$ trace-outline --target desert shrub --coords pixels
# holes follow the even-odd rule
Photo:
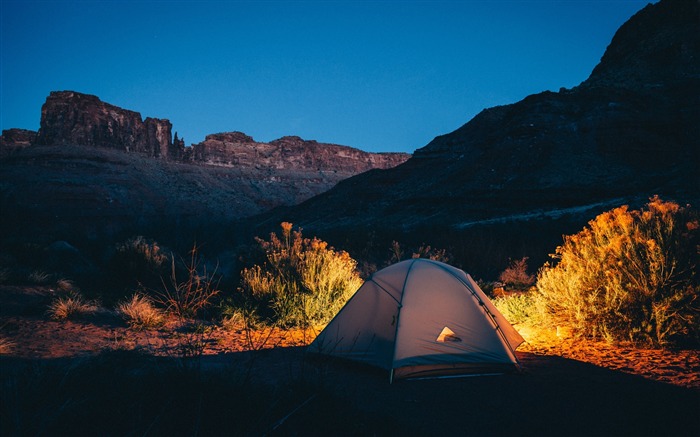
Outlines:
[[[81,317],[93,314],[98,311],[98,306],[96,302],[87,300],[79,293],[75,291],[71,291],[65,295],[56,297],[49,305],[48,313],[51,318],[55,320],[62,320]]]
[[[697,276],[699,232],[700,225],[697,214],[689,208],[653,197],[643,210],[629,210],[626,205],[598,215],[578,234],[565,237],[563,245],[556,249],[555,265],[545,265],[538,274],[537,286],[543,311],[550,323],[570,326],[580,335],[603,336],[612,340],[630,340],[663,344],[678,338],[697,338],[700,313]]]
[[[270,240],[255,239],[264,252],[266,260],[262,263],[242,270],[241,290],[248,301],[252,302],[263,318],[285,326],[303,326],[328,322],[363,283],[356,269],[357,263],[346,251],[337,251],[325,242],[315,238],[303,238],[301,231],[292,231],[292,223],[281,223],[282,233],[281,239],[274,232],[270,234]]]
[[[117,312],[123,317],[130,327],[137,329],[144,329],[156,327],[163,325],[164,321],[163,313],[159,309],[154,306],[152,301],[149,297],[139,293],[134,293],[131,298],[118,304],[117,308]]]
[[[539,308],[537,302],[537,294],[530,292],[523,292],[495,298],[492,302],[506,319],[512,324],[516,324],[527,323],[533,325],[539,324],[540,318]]]
[[[411,259],[422,258],[448,263],[452,261],[452,256],[444,249],[440,249],[434,248],[427,244],[423,243],[414,248],[409,248],[408,251]],[[388,252],[390,253],[388,264],[396,263],[409,258],[399,242],[393,240]]]
[[[520,290],[525,290],[531,287],[535,282],[535,276],[528,274],[527,256],[517,260],[511,260],[509,266],[502,272],[500,274],[498,279],[502,283],[512,288]]]
[[[109,263],[111,272],[115,281],[124,287],[134,287],[138,285],[149,288],[154,288],[160,285],[162,277],[167,275],[173,257],[155,241],[147,239],[141,236],[136,236],[116,245],[114,253]]]
[[[174,257],[170,262],[170,277],[161,279],[162,288],[153,292],[155,301],[163,306],[166,310],[181,318],[194,318],[212,303],[212,299],[220,293],[216,276],[216,268],[211,274],[207,270],[206,264],[199,255],[196,243],[191,250],[189,260],[180,259],[180,266],[184,271],[184,277],[179,273]]]

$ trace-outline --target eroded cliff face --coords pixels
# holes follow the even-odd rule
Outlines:
[[[52,91],[42,107],[40,127],[36,141],[37,145],[76,145],[102,147],[120,150],[137,152],[153,157],[177,158],[176,153],[172,153],[172,124],[166,119],[147,118],[143,121],[140,113],[124,109],[101,101],[98,97],[71,91]]]
[[[3,130],[0,139],[0,159],[22,149],[30,146],[36,141],[37,132],[30,130],[13,128],[11,129]]]
[[[42,108],[41,127],[39,133],[14,129],[3,131],[0,154],[0,211],[13,211],[0,216],[0,228],[7,229],[6,238],[16,241],[78,241],[119,238],[137,233],[167,238],[208,234],[212,228],[225,229],[235,220],[252,216],[276,207],[298,204],[333,187],[340,181],[370,169],[391,167],[408,160],[409,154],[375,154],[348,147],[302,140],[298,137],[286,137],[267,143],[257,142],[243,133],[233,132],[209,135],[204,142],[186,148],[183,141],[171,135],[172,126],[168,120],[152,118],[142,119],[140,114],[105,103],[95,96],[68,91],[51,93]]]
[[[42,108],[41,127],[33,143],[40,145],[75,145],[101,147],[139,153],[151,157],[174,161],[228,167],[275,170],[338,172],[346,177],[376,168],[391,168],[407,160],[411,155],[402,153],[370,153],[350,147],[304,140],[295,136],[284,137],[269,143],[258,142],[242,132],[231,132],[208,135],[204,141],[186,148],[184,142],[172,137],[172,125],[168,120],[149,117],[142,121],[141,114],[103,102],[98,97],[71,91],[57,91],[50,94]]]
[[[256,142],[252,137],[240,132],[230,132],[210,135],[206,137],[205,141],[192,146],[192,159],[197,162],[209,165],[284,170],[300,170],[330,172],[337,172],[348,175],[361,173],[376,168],[384,169],[393,167],[406,161],[411,156],[403,153],[370,153],[350,147],[304,140],[297,136],[286,136],[268,143]]]

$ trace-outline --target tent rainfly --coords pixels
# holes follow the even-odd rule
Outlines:
[[[419,258],[399,262],[374,273],[360,288],[311,344],[308,348],[311,352],[349,359],[383,368],[390,372],[390,381],[396,378],[441,377],[453,375],[497,373],[520,369],[514,351],[524,340],[496,308],[472,278],[462,270],[440,262]]]

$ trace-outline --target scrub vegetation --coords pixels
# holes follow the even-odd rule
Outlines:
[[[669,344],[696,343],[700,337],[700,304],[698,280],[700,221],[696,212],[687,207],[655,197],[641,210],[631,210],[625,205],[596,216],[582,231],[564,238],[564,243],[557,248],[551,263],[547,263],[539,270],[535,291],[522,295],[514,295],[496,299],[496,304],[506,317],[517,323],[524,322],[570,328],[576,335],[604,339],[611,342],[625,341],[660,346]]]
[[[326,323],[337,313],[360,286],[362,281],[356,269],[357,263],[347,252],[336,250],[323,241],[316,238],[303,238],[301,230],[292,231],[292,223],[283,222],[281,236],[271,232],[269,240],[255,239],[264,255],[264,261],[242,271],[240,290],[247,305],[251,305],[263,320],[283,326],[307,326]]]

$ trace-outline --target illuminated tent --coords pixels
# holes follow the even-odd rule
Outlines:
[[[514,351],[524,340],[489,300],[472,278],[462,270],[440,262],[420,258],[400,262],[378,271],[364,283],[308,348],[311,352],[349,359],[376,366],[390,371],[390,380],[396,378],[429,377],[468,374],[500,373],[520,368]]]

